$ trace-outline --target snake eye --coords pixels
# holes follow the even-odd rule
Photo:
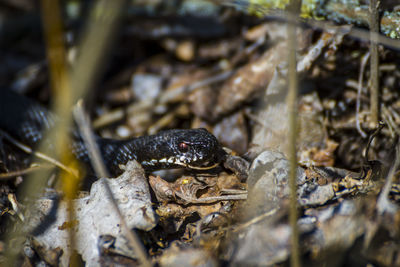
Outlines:
[[[181,142],[183,143],[179,143],[178,148],[179,146],[179,150],[184,153],[187,152],[188,152],[189,148],[189,145],[185,143]]]

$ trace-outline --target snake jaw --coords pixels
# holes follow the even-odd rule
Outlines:
[[[191,169],[200,170],[209,170],[214,168],[218,166],[219,162],[213,164],[209,166],[197,166],[192,164],[188,162],[188,159],[184,156],[180,156],[179,158],[173,157],[158,159],[159,160],[153,159],[149,161],[145,161],[141,162],[142,165],[149,166],[155,166],[158,164],[164,164],[171,167],[171,166],[176,165]],[[193,157],[193,158],[192,162],[196,162],[197,158],[198,157]],[[207,165],[208,165],[210,161],[207,161],[202,164]],[[198,158],[201,159],[201,157]]]
[[[212,169],[218,166],[219,164],[220,163],[216,163],[210,166],[197,166],[189,165],[188,163],[187,167],[192,169],[201,170],[207,170]]]
[[[181,162],[179,161],[175,161],[174,164],[188,168],[198,170],[207,170],[212,169],[218,166],[219,164],[220,163],[216,163],[210,166],[197,166],[186,163]]]
[[[201,170],[207,170],[212,169],[218,166],[219,164],[219,162],[217,162],[209,166],[206,166],[210,163],[208,162],[210,161],[203,162],[203,165],[199,165],[200,166],[193,165],[189,163],[188,164],[185,157],[185,162],[177,161],[174,163],[177,164],[181,166],[183,166],[190,169]],[[196,162],[198,157],[194,156],[193,159],[194,162]]]

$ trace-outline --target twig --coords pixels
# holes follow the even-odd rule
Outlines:
[[[374,132],[370,135],[369,140],[367,144],[364,156],[364,163],[367,164],[368,164],[369,160],[368,156],[370,147],[372,142],[374,139],[379,133],[385,125],[385,123],[381,121],[376,128]]]
[[[371,34],[369,30],[358,28],[354,28],[354,27],[350,29],[350,32],[348,32],[348,25],[344,26],[342,26],[337,28],[338,30],[337,34],[346,34],[351,37],[364,41],[366,41],[370,40],[370,34]],[[399,49],[400,47],[400,40],[390,38],[382,35],[377,34],[375,35],[379,43],[389,48],[395,49]],[[307,24],[317,29],[328,30],[332,28],[332,23],[330,22],[326,22],[319,20],[312,20],[310,19],[306,21]]]
[[[248,194],[247,189],[246,191],[238,189],[221,189],[221,194],[237,195],[244,194]]]
[[[89,120],[87,115],[83,109],[82,101],[78,101],[78,103],[73,111],[74,117],[80,130],[83,139],[86,147],[89,153],[89,157],[93,167],[96,173],[97,177],[109,177],[101,157],[99,149],[95,141],[95,138],[90,128]],[[140,240],[134,232],[130,230],[127,224],[123,214],[122,214],[114,197],[111,189],[107,181],[103,178],[103,185],[105,188],[108,196],[120,220],[121,226],[124,231],[125,231],[129,244],[134,250],[137,254],[138,258],[143,266],[152,266],[143,247],[140,242]]]
[[[72,69],[71,78],[66,58],[67,58],[64,45],[65,38],[62,26],[59,2],[54,0],[42,0],[43,20],[43,25],[47,47],[47,53],[51,74],[52,87],[56,93],[54,101],[54,111],[61,118],[64,123],[59,123],[49,134],[56,147],[59,148],[59,153],[61,157],[65,158],[68,153],[60,153],[65,151],[67,140],[67,130],[71,121],[70,108],[76,101],[86,94],[102,70],[105,52],[114,38],[112,37],[124,7],[127,1],[123,0],[116,0],[112,1],[102,0],[97,1],[92,12],[79,47],[79,55]],[[45,186],[43,178],[41,180],[31,179],[31,183],[23,188],[23,193],[34,192],[38,192]],[[73,220],[72,196],[74,187],[70,187],[70,192],[65,192],[70,196],[68,199],[69,221]],[[11,267],[15,265],[16,255],[11,254],[6,256]],[[71,227],[70,232],[70,238],[71,248],[74,249],[74,232]],[[15,236],[22,235],[22,230],[13,234]],[[151,266],[145,261],[141,263]],[[77,263],[72,259],[71,264]],[[7,238],[11,240],[13,236]],[[21,251],[17,247],[16,251]],[[46,177],[43,173],[42,177]]]
[[[61,160],[70,161],[72,156],[67,147],[68,137],[67,135],[69,127],[72,123],[72,118],[70,112],[70,108],[73,102],[71,88],[70,70],[68,67],[66,49],[64,43],[64,32],[62,20],[62,13],[60,5],[60,1],[42,0],[43,26],[47,48],[46,52],[49,65],[51,87],[54,93],[53,104],[53,109],[56,115],[63,120],[58,121],[49,133],[48,140],[57,148],[56,152]],[[61,179],[64,193],[66,197],[68,212],[67,216],[69,221],[74,221],[75,217],[73,204],[72,200],[77,191],[79,180],[77,175],[74,180],[72,176],[66,173],[61,173]],[[76,245],[76,238],[75,233],[71,226],[68,230],[69,241],[70,245],[64,253],[71,255],[70,262],[71,265],[78,265],[78,260],[75,251]],[[40,146],[43,147],[45,143],[41,142]]]
[[[123,0],[113,1],[102,0],[97,2],[94,8],[85,33],[80,48],[82,50],[72,71],[72,88],[74,92],[73,96],[76,100],[81,99],[94,83],[99,74],[103,71],[102,64],[105,59],[104,54],[114,38],[112,34],[116,33],[116,28],[127,1]],[[143,266],[151,266],[146,254],[140,244],[138,239],[129,228],[126,224],[120,211],[112,196],[112,192],[107,183],[105,183],[105,187],[119,217],[121,222],[122,227],[125,231],[130,244],[134,249],[137,254],[140,261]],[[99,155],[98,151],[92,150],[88,154],[93,156],[95,154]],[[86,137],[87,140],[91,139],[94,144],[93,139],[90,136],[90,129]],[[93,149],[95,145],[87,148]],[[95,159],[91,156],[91,160]]]
[[[188,197],[184,195],[177,192],[175,192],[176,197],[177,196],[187,204],[208,204],[217,202],[221,201],[238,200],[246,200],[247,198],[247,193],[232,195],[227,195],[212,197],[196,198]]]
[[[292,230],[291,237],[291,246],[290,263],[291,267],[301,267],[299,243],[299,236],[297,222],[297,162],[297,152],[296,148],[297,130],[297,115],[298,109],[297,105],[298,83],[297,70],[296,47],[297,40],[296,37],[296,31],[300,9],[302,2],[301,0],[291,0],[289,6],[287,15],[288,17],[287,30],[288,54],[288,90],[287,103],[289,114],[289,157],[290,167],[289,178],[290,194],[289,217],[289,222]]]
[[[356,127],[358,131],[363,138],[367,138],[367,134],[362,130],[360,123],[359,117],[361,102],[361,96],[363,85],[363,78],[366,64],[369,58],[370,54],[369,52],[362,57],[360,65],[360,69],[358,81],[357,99],[356,102]]]
[[[48,165],[44,166],[35,164],[37,165],[33,165],[25,169],[14,171],[9,172],[5,173],[0,173],[0,180],[7,180],[14,177],[28,174],[33,172],[42,170],[46,168],[52,168],[53,166]]]
[[[374,127],[378,124],[379,114],[379,64],[378,43],[377,36],[379,32],[379,9],[380,1],[374,0],[370,0],[370,4],[369,8],[370,18],[369,25],[370,23],[370,52],[371,56],[370,67],[370,87],[370,100],[371,122]]]
[[[45,154],[40,152],[34,151],[28,146],[18,141],[12,137],[7,133],[0,129],[0,134],[3,136],[10,142],[17,147],[23,151],[28,154],[31,154],[54,165],[67,172],[75,177],[78,177],[78,171],[74,169],[68,167],[63,164],[57,160]]]
[[[261,221],[268,217],[269,217],[275,214],[279,210],[276,208],[273,209],[265,213],[254,218],[247,222],[236,227],[231,231],[233,232],[237,232]]]
[[[79,100],[73,110],[73,115],[76,122],[89,155],[90,160],[97,176],[98,177],[110,177],[105,167],[98,147],[95,141],[95,138],[90,128],[89,119],[83,109],[83,101]]]
[[[93,128],[96,129],[101,128],[120,120],[123,119],[126,114],[134,114],[136,115],[141,112],[145,111],[154,107],[154,102],[150,99],[146,99],[138,103],[135,103],[129,106],[125,109],[126,108],[117,108],[106,113],[100,116],[93,121]]]
[[[22,222],[26,221],[25,220],[24,216],[20,208],[20,205],[17,200],[15,194],[10,194],[12,193],[8,194],[8,200],[9,200],[11,204],[13,209],[16,213]]]
[[[347,1],[327,0],[323,1],[315,0],[303,1],[301,8],[301,16],[304,18],[313,18],[320,21],[322,19],[350,24],[356,24],[362,26],[368,26],[369,23],[368,18],[368,5],[362,4],[358,1]],[[236,1],[224,1],[224,5],[232,6],[249,14],[258,16],[265,17],[271,14],[275,17],[281,17],[283,12],[279,12],[289,6],[288,1],[269,0],[259,1],[240,0]],[[382,33],[391,38],[400,38],[400,30],[398,26],[398,22],[400,15],[396,10],[391,11],[393,12],[385,11],[380,19],[380,26],[377,32],[381,31]]]

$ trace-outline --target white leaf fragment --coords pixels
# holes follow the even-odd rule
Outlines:
[[[115,199],[128,226],[131,229],[135,228],[147,231],[153,228],[156,224],[156,217],[151,205],[150,195],[148,185],[143,170],[137,162],[133,161],[128,163],[123,174],[115,179],[101,178],[93,184],[89,196],[74,200],[75,222],[74,229],[76,241],[75,249],[81,255],[87,266],[99,266],[99,261],[98,240],[100,235],[111,235],[116,237],[116,246],[127,247],[125,243],[125,238],[126,234],[122,228],[117,212],[114,208],[105,188],[103,182],[108,182]],[[40,199],[36,205],[36,209],[31,217],[29,227],[33,229],[33,234],[37,240],[50,248],[60,247],[64,251],[61,260],[61,266],[68,266],[70,257],[68,229],[67,225],[71,225],[68,220],[67,203],[63,200],[60,201],[52,199]]]

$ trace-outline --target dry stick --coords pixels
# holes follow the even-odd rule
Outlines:
[[[94,120],[92,124],[94,129],[96,129],[104,127],[115,122],[123,119],[126,113],[127,114],[136,114],[141,113],[146,110],[151,108],[154,106],[154,102],[150,99],[146,99],[146,100],[141,101],[138,103],[133,104],[127,107],[126,110],[122,108],[117,108],[106,113],[100,116],[96,119]]]
[[[346,28],[341,34],[347,34],[352,37],[366,41],[370,40],[370,36],[371,34],[369,30],[358,28],[352,28],[349,34],[347,29],[349,25],[343,25],[338,28]],[[317,18],[310,18],[310,16],[307,16],[308,19],[302,18],[302,21],[311,26],[323,30],[327,30],[331,29],[333,25],[332,21],[325,21],[321,20],[321,17]],[[400,48],[400,40],[396,39],[398,37],[388,37],[381,34],[376,34],[375,36],[380,44],[393,48]],[[264,9],[263,15],[266,17],[285,20],[288,19],[284,17],[282,12],[276,12],[283,7],[277,5],[277,9],[270,8]],[[396,21],[397,17],[394,17],[383,20],[387,23],[389,29],[390,28],[394,27],[394,31],[392,33],[398,32],[398,29],[396,25]],[[230,3],[234,6],[239,7],[239,10],[247,11],[236,4],[232,4],[233,1],[225,1],[229,7]],[[346,16],[351,15],[356,12],[348,12],[348,9],[344,8]],[[261,1],[252,1],[253,3],[251,5],[257,6],[257,2]],[[354,7],[354,1],[351,2],[351,7]],[[282,1],[275,1],[276,3],[281,4]],[[389,17],[391,13],[388,13],[386,17]],[[324,1],[326,6],[328,1]],[[259,8],[258,11],[262,12]],[[396,10],[392,13],[395,14]],[[235,2],[241,2],[240,0]],[[247,4],[246,7],[250,7]],[[276,11],[272,14],[272,11]],[[356,20],[358,18],[352,18]],[[271,3],[274,1],[270,1]]]
[[[239,200],[246,200],[247,198],[247,194],[227,195],[221,196],[209,197],[197,198],[187,197],[182,194],[175,192],[176,196],[177,196],[183,200],[188,204],[209,204],[222,201]]]
[[[276,208],[273,209],[261,215],[254,218],[249,221],[238,226],[233,229],[232,232],[237,232],[243,229],[247,228],[251,225],[255,224],[261,221],[266,218],[271,216],[275,214],[279,210]]]
[[[385,125],[385,123],[381,121],[377,126],[373,133],[370,135],[366,148],[364,156],[364,164],[368,164],[370,162],[369,159],[368,154],[369,156],[369,150],[371,146],[372,142],[377,135],[378,135]]]
[[[81,134],[89,155],[90,160],[95,171],[97,177],[110,177],[104,165],[102,158],[101,158],[99,149],[95,141],[95,137],[94,137],[89,125],[89,120],[86,114],[83,109],[83,103],[80,99],[75,107],[74,106],[73,113],[74,119],[78,127]]]
[[[54,165],[76,177],[78,177],[78,173],[77,170],[68,167],[63,164],[55,159],[43,153],[34,151],[28,146],[18,141],[2,130],[0,128],[0,134],[17,147],[23,151],[28,154],[31,154]]]
[[[29,167],[21,170],[6,172],[8,173],[0,173],[0,180],[7,180],[13,178],[17,176],[25,175],[33,172],[38,171],[49,168],[53,168],[53,166],[49,165],[44,166],[42,165],[33,165]]]
[[[306,23],[311,26],[317,29],[328,30],[334,27],[338,29],[338,34],[345,34],[356,39],[359,39],[363,41],[367,41],[370,40],[370,35],[371,35],[370,31],[364,29],[358,28],[354,28],[354,27],[350,29],[350,32],[348,32],[349,25],[337,26],[333,26],[331,22],[325,22],[320,20],[316,20],[308,19],[310,20],[306,20]],[[395,49],[399,49],[400,47],[400,40],[396,39],[392,39],[388,37],[382,35],[376,34],[377,42],[389,48]]]
[[[51,69],[52,87],[59,89],[56,97],[55,106],[56,114],[65,121],[69,119],[68,108],[71,103],[82,97],[92,85],[94,81],[100,73],[105,51],[113,39],[111,34],[116,32],[115,28],[119,19],[126,2],[125,0],[116,0],[112,1],[100,0],[95,4],[83,36],[80,46],[80,53],[72,69],[72,79],[69,79],[64,46],[64,39],[62,31],[58,1],[50,0],[42,0],[44,24],[46,42],[49,47],[48,53],[50,69]],[[44,186],[44,179],[30,179],[35,181],[35,183],[31,183],[23,188],[25,194],[32,192],[39,192]],[[65,135],[68,125],[62,124],[54,128],[60,133],[57,137],[54,130],[51,134],[57,146],[67,141],[59,136]],[[16,256],[11,250],[7,253],[6,258],[11,265],[15,265]],[[21,229],[8,238],[9,239],[22,234]],[[73,86],[68,86],[69,80]],[[21,249],[15,247],[16,252]],[[41,174],[42,178],[47,176]]]
[[[297,166],[296,148],[297,130],[297,96],[298,86],[296,50],[296,27],[298,20],[299,12],[301,4],[301,0],[291,0],[288,13],[289,21],[287,24],[288,59],[288,90],[287,103],[289,114],[289,152],[290,170],[289,175],[290,197],[289,220],[292,232],[291,237],[291,258],[290,263],[292,267],[301,267],[299,245],[299,238],[297,222],[297,183],[296,179],[297,173],[296,174]]]
[[[11,204],[14,211],[18,216],[23,223],[25,220],[25,218],[20,208],[20,205],[17,200],[15,194],[9,193],[8,195],[8,199]]]
[[[74,109],[73,113],[76,122],[81,133],[86,147],[89,153],[89,157],[91,162],[98,177],[109,177],[109,176],[101,158],[99,149],[96,143],[92,132],[89,125],[89,120],[86,114],[83,109],[82,101],[78,101],[78,103]],[[123,215],[120,210],[109,185],[107,181],[103,179],[103,184],[106,190],[108,196],[120,220],[121,226],[126,233],[129,244],[134,250],[139,260],[143,266],[152,266],[143,247],[140,242],[140,240],[134,232],[130,230]]]
[[[370,70],[371,87],[370,102],[371,122],[374,128],[378,124],[379,114],[379,65],[378,44],[379,22],[379,7],[380,1],[374,0],[370,0],[370,4],[369,8],[370,18],[369,25],[370,23],[370,55],[371,53]]]
[[[82,97],[88,91],[103,69],[102,67],[105,56],[105,52],[113,39],[112,34],[116,32],[116,27],[123,9],[126,3],[124,0],[119,0],[111,1],[101,0],[96,2],[90,15],[90,18],[84,32],[82,41],[79,47],[80,51],[79,56],[73,66],[70,79],[71,85],[68,89],[72,90],[63,93],[70,93],[69,98],[63,99],[57,98],[57,106],[65,106],[64,101],[69,99],[69,103],[74,102]]]
[[[118,32],[117,27],[127,2],[126,0],[115,0],[111,1],[105,0],[94,1],[96,2],[91,12],[88,22],[82,35],[82,40],[79,46],[79,55],[73,65],[71,79],[71,89],[75,93],[72,95],[75,103],[84,96],[93,85],[106,66],[105,59],[107,59],[108,49],[114,40],[115,40],[114,35]]]
[[[56,152],[61,160],[68,161],[72,160],[72,155],[67,148],[68,137],[67,135],[72,119],[70,112],[70,108],[72,103],[70,80],[70,74],[67,61],[67,55],[64,43],[64,33],[60,2],[51,0],[42,0],[43,23],[43,27],[47,49],[46,51],[49,64],[51,87],[54,93],[53,104],[53,109],[55,113],[61,120],[57,122],[55,127],[53,127],[49,134],[48,140],[57,148]],[[74,210],[73,198],[78,187],[79,180],[72,176],[66,173],[61,173],[63,190],[66,197],[67,210],[68,221],[74,221],[75,217]],[[70,246],[64,252],[70,255],[70,265],[74,266],[78,265],[77,253],[74,253],[76,246],[76,236],[73,228],[69,226],[68,233]],[[44,146],[43,141],[40,146]]]
[[[58,1],[52,0],[44,0],[41,2],[44,34],[47,48],[47,55],[49,63],[49,68],[51,72],[51,84],[60,98],[64,98],[60,105],[55,105],[58,115],[63,118],[65,123],[59,123],[48,135],[49,140],[57,146],[61,143],[66,143],[65,134],[68,120],[66,114],[66,107],[69,102],[65,96],[68,92],[68,70],[66,62],[65,64],[66,56],[64,45],[64,39],[61,20],[60,10]],[[21,186],[20,191],[22,196],[33,194],[39,194],[46,185],[47,173],[44,171],[35,173]],[[18,256],[10,249],[6,253],[7,265],[14,266]],[[24,233],[23,227],[18,227],[16,231],[7,236],[8,240],[17,238],[21,238]],[[18,243],[13,248],[16,253],[21,251],[22,244]],[[35,203],[32,201],[27,203],[26,210],[30,210]],[[65,170],[69,170],[59,164],[55,164]],[[36,156],[43,156],[43,154],[36,152]],[[43,141],[40,146],[44,149]],[[54,160],[45,159],[51,162]],[[38,150],[41,151],[40,147]]]
[[[127,1],[123,0],[117,0],[111,1],[105,0],[101,0],[96,2],[86,29],[83,35],[83,39],[80,45],[80,55],[73,67],[72,74],[72,88],[74,91],[73,97],[77,100],[83,96],[93,84],[96,79],[102,70],[105,52],[111,43],[113,35],[116,31],[116,27]],[[151,266],[151,264],[148,260],[146,254],[138,247],[139,242],[132,240],[136,238],[122,219],[121,221],[124,230],[126,229],[129,245],[134,248],[142,265],[147,266]],[[106,186],[107,192],[112,191]],[[120,214],[119,210],[116,207],[116,211]]]
[[[366,53],[361,59],[359,76],[358,81],[357,97],[356,102],[356,127],[358,131],[363,138],[365,138],[368,136],[367,135],[362,129],[360,125],[360,121],[359,119],[361,96],[363,85],[363,80],[366,64],[370,56],[370,53]]]

